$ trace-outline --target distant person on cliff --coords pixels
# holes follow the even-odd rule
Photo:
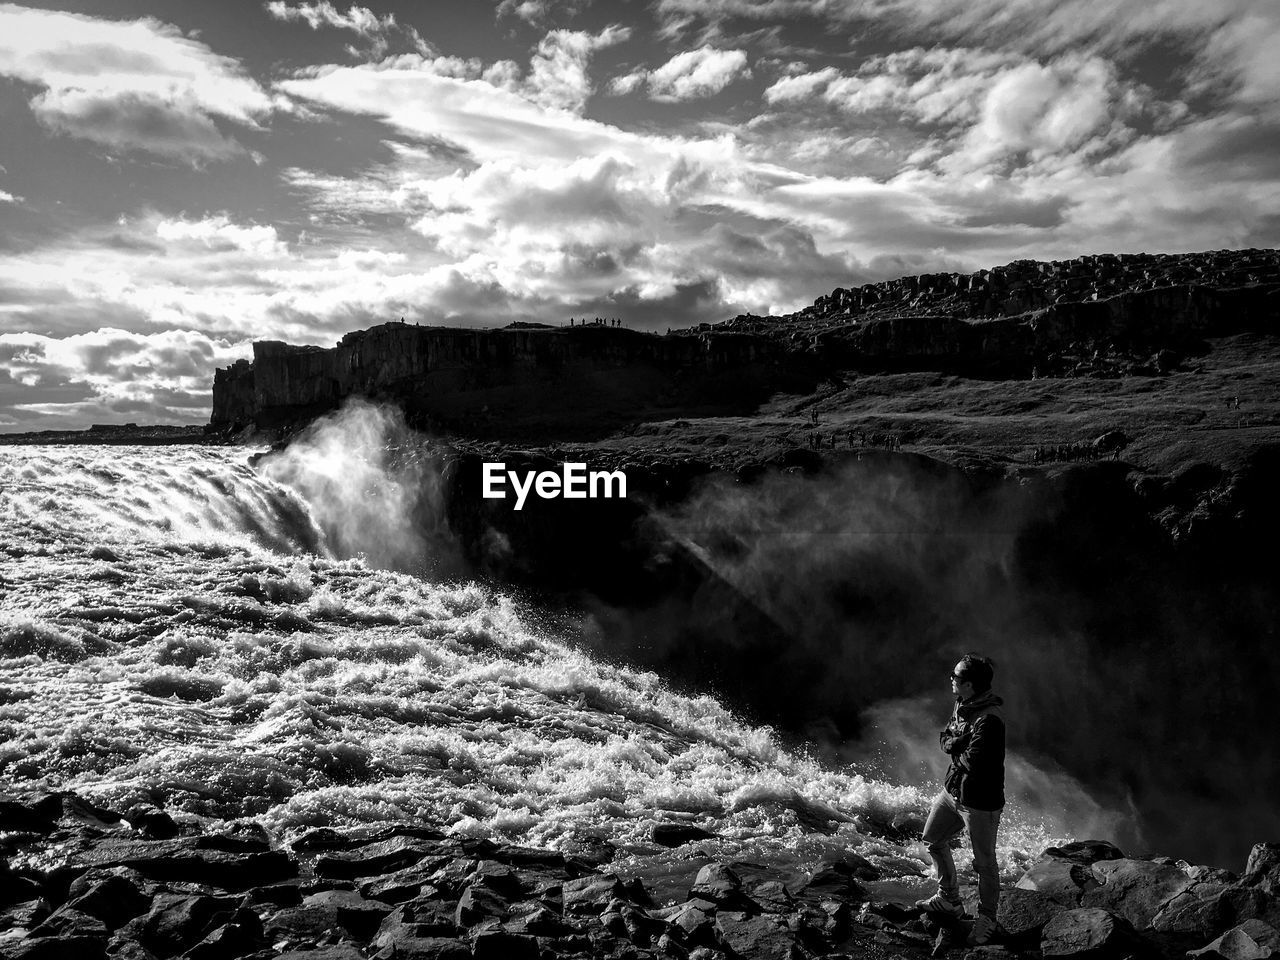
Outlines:
[[[935,797],[922,835],[935,865],[939,883],[939,893],[916,904],[925,911],[956,918],[965,916],[950,842],[964,830],[969,832],[975,870],[978,876],[979,912],[969,939],[971,945],[987,944],[995,931],[1000,890],[996,857],[996,836],[1004,799],[1005,723],[1001,709],[1003,701],[991,691],[994,668],[990,659],[971,653],[964,656],[952,670],[951,683],[956,702],[949,722],[940,735],[940,746],[951,757],[942,791]]]

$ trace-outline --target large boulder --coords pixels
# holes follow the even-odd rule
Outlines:
[[[720,942],[731,949],[734,955],[749,960],[799,960],[807,955],[798,942],[796,934],[781,918],[768,915],[751,915],[739,912],[723,911],[717,914],[715,923]]]
[[[357,940],[368,940],[393,908],[380,901],[367,899],[354,891],[336,890],[326,890],[307,896],[302,902],[302,909],[318,911],[330,919],[330,925],[344,930]]]
[[[380,949],[390,947],[401,941],[428,939],[454,939],[459,933],[454,911],[445,903],[424,899],[410,901],[395,908],[384,918],[373,940],[373,946]]]
[[[237,911],[239,902],[236,898],[160,893],[153,899],[149,912],[130,921],[117,931],[121,939],[137,941],[158,956],[172,956],[183,952],[201,941],[208,935],[231,920]]]
[[[1138,931],[1150,929],[1155,918],[1168,903],[1191,887],[1196,882],[1177,866],[1141,860],[1119,859],[1095,862],[1091,868],[1100,885],[1084,893],[1081,899],[1081,906],[1102,908],[1124,917]]]
[[[366,845],[350,850],[337,850],[318,856],[314,866],[316,876],[326,878],[345,879],[383,875],[417,864],[435,851],[435,847],[411,837],[400,836],[381,842]]]
[[[578,879],[566,881],[562,888],[562,900],[565,913],[598,913],[614,898],[628,898],[628,891],[616,876],[610,875],[593,874]]]
[[[67,907],[81,911],[99,919],[112,931],[137,916],[147,911],[150,905],[150,899],[129,875],[129,871],[111,872],[89,871],[71,885]]]
[[[1016,883],[1015,888],[1041,893],[1053,901],[1068,907],[1078,906],[1084,893],[1099,884],[1090,866],[1046,854],[1033,863]]]
[[[1046,849],[1043,856],[1089,866],[1100,861],[1123,859],[1125,855],[1119,848],[1107,841],[1097,840],[1083,840],[1066,844],[1060,847],[1051,847]]]
[[[746,912],[759,912],[761,907],[745,895],[742,880],[738,873],[728,865],[717,863],[710,863],[703,866],[699,871],[690,890],[689,898],[710,901],[723,910]]]
[[[1039,942],[1042,931],[1049,921],[1068,908],[1048,895],[1037,891],[1016,888],[1002,892],[998,907],[997,919],[999,927],[1012,942]]]
[[[1252,848],[1246,866],[1242,882],[1248,885],[1257,887],[1264,892],[1274,896],[1280,896],[1280,843],[1258,843]]]
[[[1280,955],[1280,933],[1273,927],[1259,920],[1248,920],[1233,928],[1211,943],[1203,948],[1189,952],[1187,956],[1209,960],[1261,960]]]
[[[818,864],[802,891],[804,898],[809,901],[836,900],[844,900],[863,903],[867,898],[866,890],[856,878],[857,874],[866,872],[862,864],[858,863],[860,857],[856,860],[845,858],[834,860],[824,860]]]
[[[1042,933],[1041,952],[1046,957],[1069,957],[1093,960],[1110,957],[1123,957],[1130,954],[1138,942],[1138,938],[1127,921],[1103,909],[1087,907],[1065,910],[1047,923]]]
[[[468,929],[488,919],[504,919],[511,908],[506,898],[482,884],[473,884],[465,888],[458,902],[455,913],[455,922],[460,929]]]
[[[91,846],[75,853],[68,861],[66,869],[77,873],[90,868],[127,867],[150,879],[212,885],[229,889],[244,889],[297,876],[297,866],[284,852],[269,850],[238,852],[210,848],[210,841],[197,837],[152,841],[107,837],[98,840]]]
[[[1154,933],[1167,938],[1181,938],[1188,941],[1187,946],[1200,946],[1211,940],[1223,931],[1247,919],[1263,919],[1271,900],[1261,890],[1215,881],[1197,883],[1167,903],[1152,922],[1151,928]]]

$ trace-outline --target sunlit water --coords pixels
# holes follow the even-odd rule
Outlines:
[[[643,847],[654,822],[691,821],[724,837],[711,847],[724,856],[812,858],[850,848],[905,877],[924,873],[928,857],[919,842],[900,847],[859,833],[852,817],[924,811],[929,798],[916,788],[875,782],[850,769],[830,769],[781,746],[770,730],[743,724],[712,698],[676,695],[659,676],[593,660],[538,624],[538,612],[476,583],[434,583],[337,554],[322,514],[343,506],[308,501],[295,464],[286,487],[249,465],[249,450],[223,448],[7,447],[0,457],[0,785],[73,789],[117,810],[143,800],[201,819],[254,818],[282,839],[317,825],[425,819],[461,834],[566,849],[593,837]],[[1051,841],[1042,827],[1010,810],[1002,832],[1000,856],[1006,876]],[[830,816],[840,825],[834,834],[816,828]]]

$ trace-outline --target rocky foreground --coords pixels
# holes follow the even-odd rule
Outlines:
[[[0,799],[0,958],[220,959],[237,957],[326,960],[385,958],[531,960],[559,958],[678,958],[682,960],[945,956],[982,960],[1045,957],[1105,958],[1194,956],[1212,960],[1262,960],[1280,951],[1280,844],[1255,845],[1242,876],[1164,858],[1132,860],[1106,841],[1084,841],[1046,850],[1002,897],[998,939],[982,949],[964,946],[965,924],[941,927],[905,903],[877,899],[878,869],[854,852],[820,865],[804,877],[784,882],[761,864],[715,862],[698,844],[711,836],[687,824],[654,827],[654,843],[687,854],[687,871],[623,878],[610,869],[615,849],[607,843],[575,855],[452,836],[426,825],[398,824],[342,830],[319,827],[280,847],[252,820],[198,833],[153,806],[112,813],[70,793]]]

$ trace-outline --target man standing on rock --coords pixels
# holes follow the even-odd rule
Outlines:
[[[965,655],[953,668],[951,681],[955,704],[950,721],[940,735],[941,748],[951,757],[943,788],[934,800],[922,835],[939,875],[939,892],[933,896],[916,904],[925,911],[960,919],[964,914],[950,841],[967,828],[972,846],[974,867],[978,875],[979,915],[968,940],[973,946],[988,943],[995,930],[1000,887],[996,859],[996,836],[1004,798],[1005,723],[1001,709],[1003,700],[992,692],[993,666],[991,660],[973,653]]]

